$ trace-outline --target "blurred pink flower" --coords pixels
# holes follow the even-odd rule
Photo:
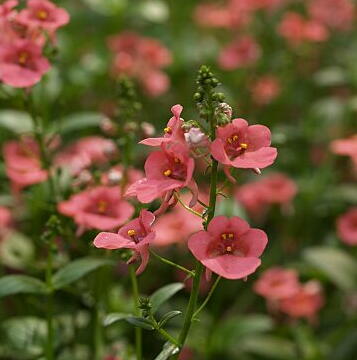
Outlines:
[[[65,25],[69,22],[69,15],[67,11],[63,9],[58,7],[50,1],[46,0],[27,0],[27,7],[19,12],[17,19],[18,22],[21,23],[30,28],[38,28],[53,32],[59,28]]]
[[[252,95],[254,100],[257,104],[263,105],[271,103],[273,100],[279,96],[281,89],[279,80],[276,76],[272,75],[264,75],[255,82],[251,88]]]
[[[157,40],[152,38],[142,36],[133,32],[124,32],[118,35],[110,37],[108,41],[108,46],[114,54],[113,67],[113,73],[116,75],[126,75],[137,78],[142,85],[145,91],[151,96],[158,96],[166,92],[170,85],[170,81],[167,75],[160,70],[169,65],[172,61],[171,55],[170,51]]]
[[[14,190],[19,191],[23,188],[28,186],[46,181],[48,175],[41,165],[39,148],[36,142],[31,138],[24,138],[20,141],[10,141],[5,143],[3,147],[3,153],[7,175],[10,179]]]
[[[345,139],[340,139],[332,141],[330,147],[332,152],[336,154],[341,155],[350,156],[353,161],[357,167],[357,134],[354,135]]]
[[[197,188],[197,186],[192,179],[195,164],[193,158],[191,158],[188,148],[181,143],[178,142],[162,143],[162,150],[153,152],[149,155],[145,163],[145,178],[138,181],[131,186],[127,191],[126,196],[136,196],[140,202],[149,203],[155,199],[163,196],[167,193],[184,187]]]
[[[50,65],[47,59],[43,56],[41,47],[33,42],[25,39],[17,39],[9,43],[0,44],[0,80],[10,86],[20,88],[32,86],[39,82],[44,74],[50,69]]]
[[[270,147],[271,141],[271,135],[270,131],[266,126],[260,125],[256,125],[248,126],[247,120],[241,119],[234,119],[231,123],[223,127],[218,127],[216,131],[216,138],[211,145],[211,154],[216,160],[225,165],[240,168],[264,168],[272,164],[275,160],[277,156],[277,152],[276,148]]]
[[[298,318],[302,317],[306,318],[310,320],[314,320],[318,311],[320,310],[324,303],[324,298],[321,286],[318,281],[312,280],[302,285],[301,284],[299,291],[290,297],[281,300],[280,305],[280,310],[290,316],[294,318]]]
[[[238,217],[228,218],[224,216],[217,216],[209,223],[207,231],[200,231],[189,238],[188,243],[188,247],[195,257],[209,270],[225,278],[232,279],[239,279],[244,278],[253,273],[261,263],[260,257],[266,246],[268,240],[264,231],[257,229],[251,229],[247,222]]]
[[[327,30],[324,25],[314,20],[305,20],[300,14],[292,12],[287,12],[284,16],[279,25],[278,30],[281,36],[285,38],[289,42],[293,45],[297,45],[301,43],[306,41],[317,42],[322,42],[328,39],[329,34]]]
[[[308,6],[308,11],[311,17],[317,21],[333,29],[340,30],[348,30],[352,28],[353,22],[355,18],[356,10],[355,6],[353,2],[349,0],[310,0]]]
[[[58,154],[55,159],[55,164],[69,169],[74,176],[84,169],[94,164],[100,164],[107,163],[117,153],[117,149],[113,141],[99,136],[88,136],[80,139],[70,145]]]
[[[235,195],[238,201],[242,203],[249,213],[253,215],[260,215],[266,211],[268,205],[274,204],[278,204],[286,207],[290,205],[298,190],[295,182],[284,174],[280,173],[272,173],[258,181],[246,184],[238,188]]]
[[[254,64],[260,58],[261,54],[261,49],[259,45],[252,37],[248,36],[244,36],[237,39],[232,42],[222,49],[219,58],[219,64],[222,69],[229,70],[233,70],[239,68],[248,66]]]
[[[258,294],[270,300],[274,301],[284,299],[292,296],[300,290],[300,286],[299,282],[298,275],[295,270],[286,269],[278,267],[274,267],[265,271],[255,283],[254,286],[254,291]]]
[[[58,211],[64,215],[72,217],[77,225],[79,225],[78,234],[80,234],[87,229],[112,230],[127,222],[134,212],[133,206],[122,198],[119,187],[114,187],[98,186],[73,195],[69,199],[58,204]]]
[[[144,174],[142,171],[128,166],[126,173],[127,179],[124,179],[124,167],[120,165],[116,165],[118,166],[113,167],[107,172],[102,174],[101,179],[101,183],[106,186],[111,186],[121,184],[123,180],[125,180],[125,184],[123,190],[124,192],[131,185],[142,178]]]
[[[149,257],[149,247],[155,237],[155,233],[152,229],[152,225],[156,217],[150,212],[146,210],[141,210],[139,217],[131,221],[119,229],[118,234],[103,232],[97,235],[94,241],[94,245],[98,248],[112,249],[131,249],[135,252],[131,259],[127,262],[129,263],[134,262],[139,256],[141,259],[141,264],[137,270],[137,274],[143,273],[148,263]]]
[[[345,213],[338,218],[336,223],[337,227],[337,231],[338,235],[342,241],[348,245],[355,246],[357,245],[357,207],[352,207]]]
[[[159,146],[163,143],[166,143],[172,141],[184,141],[184,134],[182,129],[183,121],[180,117],[183,107],[178,104],[171,107],[171,111],[174,116],[170,118],[164,130],[164,134],[162,137],[152,138],[148,138],[141,141],[140,140],[140,144],[151,146]]]
[[[4,19],[10,19],[14,17],[17,13],[18,12],[14,9],[18,4],[18,0],[8,0],[0,4],[0,21]]]

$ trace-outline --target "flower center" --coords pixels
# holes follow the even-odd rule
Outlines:
[[[46,20],[48,16],[48,13],[44,10],[39,10],[36,15],[37,15],[37,18],[41,20]]]
[[[172,132],[172,131],[171,127],[165,127],[164,130],[165,134],[171,134]]]
[[[18,63],[21,65],[25,65],[27,62],[29,58],[29,54],[26,52],[21,52],[18,56]]]
[[[102,214],[105,213],[108,207],[108,203],[106,201],[100,200],[98,203],[97,209],[98,207],[98,212]]]
[[[163,173],[166,177],[170,177],[168,176],[172,175],[172,170],[170,169],[168,169],[164,171]]]
[[[234,238],[234,234],[232,233],[225,233],[221,234],[221,236],[222,240],[226,240],[229,239],[233,240]]]
[[[136,231],[133,229],[129,229],[127,232],[128,236],[132,237],[136,235]]]

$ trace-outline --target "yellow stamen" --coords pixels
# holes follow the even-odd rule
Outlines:
[[[164,127],[164,132],[167,134],[171,134],[172,130],[170,127],[166,127],[165,129]]]
[[[48,14],[45,10],[41,10],[37,12],[37,15],[38,19],[43,20],[47,19],[48,15]]]
[[[130,236],[131,237],[136,235],[136,231],[133,229],[131,229],[127,231],[128,236]]]
[[[169,176],[173,173],[172,172],[170,169],[168,169],[164,171],[163,174],[168,177]]]
[[[227,234],[226,233],[222,233],[224,234],[221,234],[221,238],[224,240],[228,239],[227,238]]]
[[[231,144],[232,142],[232,138],[227,138],[227,142]]]
[[[232,247],[231,246],[227,246],[226,249],[227,252],[232,252]]]
[[[238,136],[236,135],[233,136],[233,141],[237,141],[238,140]]]
[[[174,160],[175,163],[180,163],[181,161],[179,158],[175,157]]]
[[[98,206],[98,210],[100,213],[104,213],[106,210],[108,205],[106,201],[101,200],[100,202],[99,200]]]
[[[18,60],[19,64],[23,64],[22,65],[26,64],[27,61],[29,56],[27,52],[21,52],[18,57]]]
[[[234,238],[234,234],[233,233],[229,233],[228,236],[229,239],[233,239]]]
[[[244,143],[241,143],[240,146],[242,149],[247,149],[248,148],[248,144]]]

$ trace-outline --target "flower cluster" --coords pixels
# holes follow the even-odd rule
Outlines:
[[[146,93],[150,96],[155,97],[160,95],[167,91],[170,85],[169,77],[161,70],[170,64],[172,60],[169,50],[157,40],[149,37],[145,37],[133,32],[125,32],[118,35],[113,36],[108,39],[108,45],[113,54],[112,72],[116,76],[126,75],[135,78],[139,81]]]
[[[312,280],[302,284],[299,281],[297,272],[294,270],[275,267],[265,271],[256,282],[254,286],[255,292],[262,296],[267,300],[269,308],[273,311],[279,310],[293,318],[297,318],[304,317],[312,321],[315,319],[317,313],[324,304],[324,297],[319,282]]]
[[[33,86],[40,81],[42,77],[50,68],[50,63],[44,54],[44,50],[49,40],[54,44],[57,29],[65,25],[69,22],[69,14],[63,9],[58,7],[49,0],[27,0],[25,9],[17,10],[19,4],[17,0],[6,0],[0,7],[0,28],[1,32],[0,37],[0,80],[4,83],[13,87],[21,88]]]

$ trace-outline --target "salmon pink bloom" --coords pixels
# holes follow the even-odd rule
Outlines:
[[[130,249],[134,251],[134,256],[127,262],[129,263],[134,262],[139,256],[141,259],[141,264],[137,270],[137,274],[143,273],[148,263],[149,257],[149,247],[155,237],[155,233],[152,229],[152,225],[156,217],[150,212],[146,210],[141,210],[139,217],[131,221],[119,229],[118,234],[103,232],[97,235],[94,241],[94,245],[98,248],[103,248],[112,250],[117,249]]]
[[[348,30],[352,28],[353,22],[355,18],[356,9],[352,1],[348,0],[312,0],[309,2],[308,9],[309,13],[313,19],[333,29],[342,30]]]
[[[241,119],[234,119],[231,123],[223,127],[218,127],[216,131],[216,138],[211,145],[211,154],[217,161],[225,165],[240,168],[264,168],[272,164],[275,160],[277,156],[277,152],[276,148],[270,147],[271,141],[271,134],[269,129],[262,125],[256,125],[248,126],[247,120]]]
[[[357,165],[357,134],[345,139],[341,139],[335,140],[331,143],[330,147],[332,152],[336,154],[341,155],[350,156],[355,164]]]
[[[59,203],[58,207],[58,211],[62,214],[73,218],[76,224],[79,225],[78,234],[82,233],[85,229],[112,230],[120,226],[128,220],[133,215],[134,210],[133,206],[122,198],[119,187],[114,187],[98,186],[73,195],[69,200]]]
[[[261,50],[260,47],[254,39],[248,36],[245,36],[234,41],[225,47],[221,52],[219,56],[219,64],[222,69],[229,70],[233,70],[239,68],[245,67],[254,64],[258,60],[261,54]]]
[[[7,176],[11,179],[14,191],[18,191],[25,187],[46,181],[48,176],[47,172],[41,167],[40,154],[39,148],[36,142],[30,138],[26,138],[21,141],[10,141],[5,143],[3,149],[3,154],[5,162]]]
[[[100,164],[107,163],[116,154],[117,150],[114,141],[98,136],[88,136],[80,139],[70,145],[57,155],[55,159],[55,165],[68,168],[72,174],[77,174],[84,169],[94,164]]]
[[[43,56],[41,47],[31,41],[24,39],[17,39],[9,43],[2,44],[0,48],[0,80],[10,86],[18,88],[29,87],[34,85],[39,82],[44,74],[50,69],[50,65],[47,59]]]
[[[151,146],[159,146],[163,143],[173,141],[184,141],[184,133],[182,129],[183,121],[180,117],[183,107],[178,104],[172,107],[171,110],[173,117],[172,116],[164,129],[164,134],[162,137],[154,138],[148,138],[141,141],[140,140],[140,144]]]
[[[27,7],[18,13],[17,21],[21,23],[30,28],[38,28],[46,30],[52,32],[65,25],[69,22],[69,15],[67,11],[63,9],[58,7],[50,1],[46,0],[27,0]]]
[[[300,285],[297,274],[295,270],[285,269],[278,267],[274,267],[264,272],[259,279],[254,285],[254,291],[260,295],[270,300],[274,301],[279,300],[290,297],[297,293],[300,289]]]
[[[253,273],[260,266],[261,262],[259,258],[265,249],[268,240],[264,231],[257,229],[251,229],[248,223],[239,217],[228,218],[224,216],[217,216],[210,222],[206,231],[201,231],[191,236],[188,241],[188,247],[195,257],[209,270],[225,278],[232,279],[239,279],[244,278]]]
[[[278,78],[272,75],[265,75],[256,81],[253,85],[251,89],[253,97],[256,103],[262,105],[268,104],[272,102],[275,98],[279,96],[281,90],[280,85]]]
[[[18,4],[18,0],[8,0],[6,1],[0,5],[0,21],[9,19],[13,18],[17,13],[14,9]]]
[[[338,235],[342,241],[348,245],[357,246],[357,207],[353,207],[344,214],[337,219],[337,229]]]
[[[145,163],[145,178],[138,181],[131,186],[127,191],[126,196],[136,196],[141,203],[150,203],[155,199],[163,196],[169,192],[186,187],[197,190],[197,185],[192,179],[194,168],[194,160],[190,157],[189,150],[184,144],[176,142],[171,143],[166,143],[162,144],[162,150],[153,152],[149,155]]]
[[[298,318],[302,317],[306,318],[310,320],[314,320],[316,314],[324,304],[324,298],[321,287],[320,283],[316,281],[312,280],[301,286],[298,292],[291,296],[280,301],[280,310],[290,316],[294,318]]]

